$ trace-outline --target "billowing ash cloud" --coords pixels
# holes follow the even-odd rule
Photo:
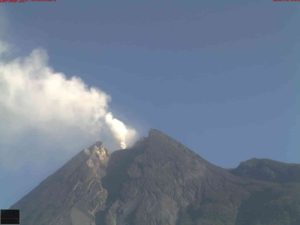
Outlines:
[[[32,52],[28,57],[17,58],[8,61],[0,58],[0,133],[2,140],[0,140],[0,165],[4,163],[4,159],[12,158],[17,155],[22,157],[27,152],[32,153],[28,146],[23,150],[19,147],[14,147],[10,145],[5,145],[4,143],[18,142],[22,138],[26,140],[25,136],[39,137],[40,141],[49,140],[52,142],[60,142],[65,138],[76,143],[80,138],[85,139],[95,139],[106,141],[106,145],[114,146],[116,142],[122,148],[126,148],[127,145],[132,143],[136,135],[136,131],[126,125],[109,111],[109,106],[110,96],[104,92],[97,88],[89,87],[78,77],[68,77],[62,73],[57,72],[48,65],[48,58],[47,54],[44,50],[38,49]],[[51,149],[41,149],[30,155],[51,154]],[[0,42],[0,54],[7,50],[7,46]],[[16,161],[16,157],[14,159],[10,161]]]

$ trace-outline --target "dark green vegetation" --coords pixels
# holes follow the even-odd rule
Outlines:
[[[81,152],[56,173],[49,177],[39,186],[12,207],[21,208],[23,215],[23,225],[37,224],[42,225],[88,225],[92,224],[101,225],[300,225],[300,165],[288,164],[267,160],[254,159],[242,163],[236,169],[228,170],[213,165],[171,138],[156,130],[150,130],[149,136],[136,143],[132,148],[114,152],[109,157],[99,143],[89,148],[89,153]],[[105,157],[99,157],[104,152]]]

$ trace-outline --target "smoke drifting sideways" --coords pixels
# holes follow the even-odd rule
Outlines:
[[[9,60],[2,58],[0,53],[0,133],[1,137],[0,144],[0,166],[6,164],[19,164],[22,160],[26,163],[34,163],[63,152],[65,147],[69,151],[75,151],[84,144],[94,144],[86,142],[100,140],[107,146],[114,146],[120,148],[125,148],[134,142],[137,136],[136,130],[126,125],[120,120],[114,117],[113,113],[109,109],[110,96],[96,87],[89,87],[78,77],[74,76],[70,77],[56,71],[48,65],[48,56],[45,50],[39,49],[34,49],[31,54],[25,57],[20,57]],[[7,48],[0,41],[0,50],[3,53]],[[74,147],[78,142],[78,148]],[[19,163],[17,158],[21,158]],[[66,147],[61,145],[69,145]]]

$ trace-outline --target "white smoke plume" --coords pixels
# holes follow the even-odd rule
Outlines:
[[[128,140],[133,140],[136,134],[135,130],[131,129],[128,129],[123,122],[113,117],[112,113],[107,113],[105,117],[105,121],[106,123],[109,127],[113,134],[116,139],[120,141],[120,147],[124,149],[126,148],[128,144]]]
[[[54,71],[48,64],[48,58],[47,54],[44,50],[38,49],[33,51],[30,55],[26,57],[17,58],[8,61],[0,58],[0,136],[7,138],[17,138],[21,135],[31,132],[42,133],[52,137],[56,135],[62,139],[65,133],[70,130],[78,130],[80,137],[80,132],[84,135],[90,135],[100,140],[105,139],[117,141],[120,148],[125,148],[133,141],[136,135],[136,131],[126,125],[120,120],[115,118],[109,108],[110,96],[104,92],[97,88],[89,87],[78,77],[73,76],[69,77],[61,73]],[[0,149],[0,159],[10,155],[13,149],[6,150]],[[0,43],[0,53],[6,51],[5,45]],[[113,135],[113,139],[109,137]]]

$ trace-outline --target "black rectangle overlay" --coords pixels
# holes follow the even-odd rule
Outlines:
[[[19,210],[15,209],[11,209],[7,210],[1,210],[1,224],[19,224],[20,222],[20,214]]]

